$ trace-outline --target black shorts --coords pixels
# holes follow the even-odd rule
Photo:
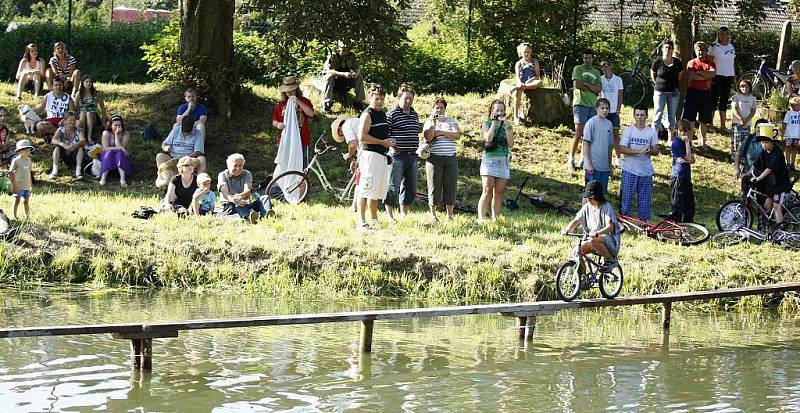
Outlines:
[[[700,122],[708,124],[712,122],[713,108],[710,90],[702,90],[691,88],[687,88],[686,95],[681,119],[692,121],[699,120]]]
[[[71,153],[67,153],[63,147],[59,146],[58,149],[60,158],[62,162],[69,166],[77,166],[77,159],[78,149]]]
[[[734,80],[734,76],[722,76],[718,75],[713,78],[711,90],[712,98],[712,110],[727,111],[729,104],[730,95]]]

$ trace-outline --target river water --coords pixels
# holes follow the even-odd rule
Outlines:
[[[652,411],[699,412],[800,412],[800,323],[765,313],[741,315],[729,313],[699,314],[675,310],[668,338],[662,335],[659,314],[632,308],[566,312],[539,318],[532,343],[518,342],[513,319],[492,315],[375,322],[372,355],[361,356],[358,350],[359,324],[351,323],[181,332],[179,337],[153,340],[153,373],[131,371],[128,342],[103,335],[42,338],[0,339],[0,412],[91,411],[137,412],[342,411],[393,412],[593,412]],[[126,291],[88,292],[58,289],[33,291],[0,291],[0,325],[6,327],[70,324],[155,321],[407,307],[417,304],[393,301],[339,301],[334,303],[309,300],[285,302],[235,295]]]

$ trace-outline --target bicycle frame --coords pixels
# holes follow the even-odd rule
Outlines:
[[[785,84],[789,76],[784,72],[772,69],[768,64],[766,58],[760,55],[761,62],[758,71],[763,78],[768,80],[773,88],[777,88]]]
[[[752,238],[760,242],[771,242],[777,244],[782,244],[784,239],[785,239],[793,234],[782,230],[776,230],[772,233],[768,232],[762,233],[752,229],[740,225],[732,231],[744,235],[745,238]]]
[[[351,174],[350,179],[345,187],[340,189],[333,186],[327,177],[319,160],[319,156],[331,151],[338,152],[337,148],[328,144],[324,137],[324,132],[314,145],[314,149],[315,155],[309,162],[303,173],[308,177],[310,171],[314,173],[319,181],[322,187],[340,202],[348,200],[355,186],[355,174]]]
[[[758,202],[757,197],[759,195],[770,199],[770,196],[750,187],[746,196],[742,204],[744,209],[748,209],[751,204],[755,204],[759,211],[761,216],[765,216],[769,220],[773,220],[775,212],[774,206],[767,214],[765,207]],[[800,217],[794,217],[789,210],[784,204],[780,204],[781,209],[784,214],[788,214],[792,216],[792,218],[800,218]],[[787,217],[784,215],[784,219]]]
[[[649,236],[665,232],[683,232],[683,228],[677,225],[673,221],[667,220],[662,220],[655,224],[651,224],[637,218],[625,215],[620,215],[618,219],[633,225],[635,227],[640,231],[644,232]]]
[[[601,266],[598,262],[592,259],[588,254],[584,254],[581,250],[582,243],[588,240],[588,236],[584,235],[581,236],[571,235],[578,239],[577,245],[575,249],[573,257],[580,267],[583,262],[586,267],[586,274],[588,277],[588,282],[587,286],[593,284],[596,280],[596,274],[598,273]]]

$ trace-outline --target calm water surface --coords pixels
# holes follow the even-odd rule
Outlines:
[[[764,314],[673,315],[673,325],[667,341],[661,335],[659,315],[636,309],[568,312],[539,319],[533,343],[517,342],[512,319],[492,315],[376,322],[372,355],[361,356],[358,351],[358,323],[181,332],[178,338],[154,339],[153,373],[131,372],[128,342],[104,335],[51,338],[0,339],[0,412],[90,411],[139,412],[181,411],[190,412],[288,411],[455,412],[593,412],[652,411],[699,412],[800,412],[800,326],[797,321]],[[0,326],[14,326],[153,321],[417,306],[413,303],[390,301],[286,302],[229,295],[178,294],[162,292],[122,292],[92,293],[52,289],[26,292],[0,290]]]

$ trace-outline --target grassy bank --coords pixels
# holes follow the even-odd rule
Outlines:
[[[375,232],[355,233],[353,214],[344,206],[335,204],[313,179],[311,200],[294,208],[278,205],[276,219],[253,226],[206,218],[183,219],[162,215],[146,221],[131,218],[130,213],[142,205],[156,205],[160,196],[153,186],[153,159],[160,142],[142,142],[140,132],[146,121],[154,121],[165,134],[180,94],[154,85],[100,85],[111,111],[125,116],[134,139],[134,185],[124,190],[113,184],[102,188],[94,181],[75,182],[66,172],[54,182],[48,180],[50,146],[34,138],[37,178],[31,220],[23,223],[23,233],[14,244],[0,244],[0,284],[15,285],[43,282],[78,282],[95,287],[129,285],[245,291],[276,296],[340,296],[367,295],[419,298],[450,302],[554,299],[553,273],[569,255],[573,241],[557,233],[568,219],[525,205],[496,223],[476,224],[474,216],[460,215],[452,223],[428,224],[425,205],[418,204],[408,218],[396,225],[381,224]],[[671,245],[632,235],[624,235],[620,260],[627,276],[623,294],[629,295],[750,285],[800,279],[795,265],[800,255],[770,246],[746,245],[719,250],[708,244],[690,248]],[[276,149],[270,116],[277,90],[255,88],[254,95],[240,103],[233,120],[227,122],[212,114],[206,146],[213,176],[222,169],[227,153],[242,151],[258,181],[270,174]],[[528,192],[545,193],[577,207],[583,179],[562,167],[571,130],[520,127],[513,155],[510,197],[524,177],[531,177]],[[466,135],[459,143],[459,197],[474,205],[480,193],[478,127],[491,98],[471,95],[449,98],[448,114],[457,118]],[[737,185],[727,160],[727,136],[712,135],[710,142],[715,149],[701,155],[693,171],[699,220],[712,229],[716,207],[734,194]],[[655,213],[668,210],[669,155],[656,157]],[[344,164],[332,155],[324,164],[334,180],[345,180]],[[11,85],[1,85],[0,104],[16,106]],[[425,114],[434,96],[419,96],[414,107]],[[763,305],[760,297],[711,305]],[[332,118],[322,116],[314,122],[315,136],[328,126]],[[780,304],[783,310],[795,310],[799,301],[793,296]],[[619,180],[612,181],[611,191],[618,194]],[[10,122],[13,130],[22,130],[15,118]],[[626,112],[623,118],[630,122],[632,117]]]

